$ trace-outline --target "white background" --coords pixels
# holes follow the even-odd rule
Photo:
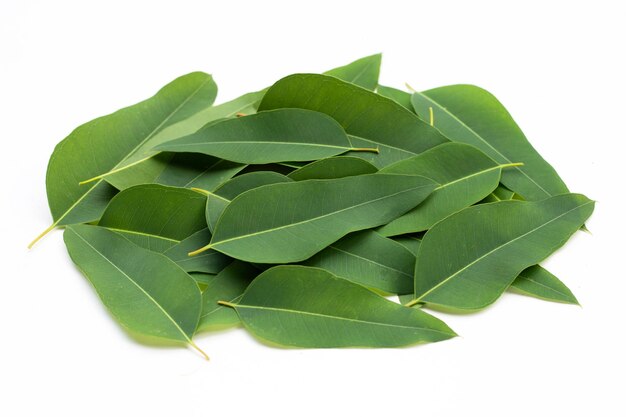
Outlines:
[[[399,2],[292,1],[116,2],[0,0],[0,211],[0,414],[6,416],[245,415],[380,415],[469,416],[626,415],[624,341],[624,178],[625,109],[624,16],[620,1],[552,2],[419,1]],[[375,52],[384,52],[381,83],[401,87],[406,81],[418,90],[454,83],[473,83],[489,89],[506,105],[537,149],[555,166],[570,188],[599,201],[588,226],[593,235],[580,232],[545,265],[573,289],[583,307],[553,304],[509,293],[485,312],[466,316],[437,314],[462,336],[451,341],[403,349],[287,350],[266,347],[240,329],[199,336],[196,341],[213,359],[207,363],[190,349],[145,347],[130,339],[113,320],[67,256],[60,231],[54,231],[29,252],[25,245],[51,222],[45,195],[45,169],[54,145],[79,124],[145,98],[178,75],[199,69],[213,74],[220,88],[218,103],[266,86],[293,72],[320,72]]]

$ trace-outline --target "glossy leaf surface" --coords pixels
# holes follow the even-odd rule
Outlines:
[[[337,156],[316,161],[299,168],[288,174],[288,177],[296,181],[300,181],[310,179],[333,179],[351,176],[369,174],[377,172],[377,168],[370,163],[360,158],[345,156]]]
[[[414,114],[392,100],[370,91],[332,77],[314,74],[296,74],[284,78],[275,83],[266,93],[258,109],[265,110],[284,108],[300,108],[312,110],[327,114],[339,122],[349,136],[352,146],[361,148],[378,147],[379,154],[358,152],[351,155],[366,159],[379,168],[402,159],[412,156],[432,147],[448,141],[441,133],[422,121]]]
[[[118,234],[97,226],[75,225],[67,228],[64,234],[64,239],[71,257],[78,267],[92,284],[105,305],[122,326],[135,333],[175,341],[189,343],[198,323],[201,306],[201,294],[195,281],[170,260],[162,255],[137,246]]]
[[[400,244],[382,236],[370,229],[349,234],[304,262],[304,265],[325,269],[335,275],[349,280],[370,288],[374,288],[390,293],[410,293],[413,289],[413,277],[415,265],[415,256],[410,251]]]
[[[500,164],[521,162],[525,165],[504,171],[501,182],[511,190],[519,194],[527,200],[540,200],[555,195],[567,193],[568,189],[555,171],[539,154],[528,141],[509,113],[493,95],[479,87],[468,85],[454,85],[434,89],[412,95],[412,102],[418,115],[428,121],[429,107],[433,109],[435,127],[453,141],[467,143],[478,148]]]
[[[580,228],[593,211],[594,202],[579,194],[566,194],[536,202],[504,201],[470,207],[450,216],[436,225],[425,234],[417,256],[415,276],[415,301],[455,309],[480,309],[494,302],[509,286],[521,271],[540,262],[565,243],[570,236]]]
[[[447,143],[428,150],[421,154],[383,168],[381,172],[426,176],[441,184],[430,197],[414,209],[397,219],[377,230],[385,236],[390,236],[423,231],[428,229],[437,222],[450,215],[481,200],[491,193],[498,185],[502,168],[494,161],[479,150],[471,146],[459,143]]]
[[[261,339],[286,346],[313,348],[332,347],[390,347],[444,340],[455,336],[454,332],[441,321],[419,310],[404,307],[388,300],[359,285],[335,276],[321,269],[298,266],[278,266],[264,272],[252,282],[241,299],[234,306],[246,329]]]
[[[523,270],[511,285],[512,289],[527,295],[546,300],[571,304],[579,304],[576,298],[569,288],[550,272],[538,265],[535,265]]]
[[[228,205],[217,223],[211,243],[207,248],[212,248],[240,260],[262,263],[285,263],[305,260],[348,233],[385,224],[418,204],[432,192],[437,185],[425,177],[388,174],[371,174],[330,180],[315,180],[267,185],[241,194]]]

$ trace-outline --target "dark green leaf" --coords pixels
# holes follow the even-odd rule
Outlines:
[[[576,298],[569,288],[564,284],[555,276],[537,264],[522,271],[511,285],[511,288],[524,294],[546,300],[572,304],[579,304]]]
[[[345,156],[338,156],[323,159],[312,162],[291,172],[288,177],[296,181],[300,181],[310,179],[333,179],[359,175],[369,174],[377,172],[377,168],[370,163],[360,158]]]

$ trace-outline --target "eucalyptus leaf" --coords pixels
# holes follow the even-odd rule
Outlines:
[[[206,197],[188,189],[151,184],[132,187],[121,192],[113,198],[103,214],[98,224],[119,233],[136,244],[152,251],[163,252],[195,233],[206,228],[204,213],[206,202]]]
[[[197,326],[201,309],[201,294],[195,281],[168,258],[162,255],[137,246],[120,235],[101,227],[85,225],[74,225],[66,228],[64,239],[72,259],[94,287],[104,304],[123,327],[136,334],[190,344],[204,354],[191,340]]]
[[[370,56],[364,57],[344,66],[333,69],[325,72],[326,75],[330,75],[359,86],[369,90],[373,90],[377,87],[382,56],[381,54],[376,54]]]
[[[494,302],[509,286],[522,270],[540,262],[565,243],[572,234],[580,228],[593,211],[594,202],[579,194],[564,194],[536,202],[529,202],[512,200],[472,206],[450,216],[437,224],[424,235],[417,257],[415,274],[414,303],[421,302],[450,309],[473,310],[482,308]]]
[[[270,171],[258,171],[240,175],[225,183],[213,192],[207,192],[206,213],[206,220],[210,230],[213,231],[218,220],[228,204],[237,196],[246,191],[265,185],[287,182],[293,182],[290,178],[278,173]],[[206,240],[200,244],[204,244],[209,240]],[[192,249],[198,249],[199,245]]]
[[[115,191],[113,187],[101,179],[101,174],[130,165],[153,155],[152,147],[156,144],[155,137],[162,129],[187,117],[211,105],[215,99],[217,88],[211,76],[204,73],[197,72],[180,77],[164,87],[152,98],[79,126],[67,137],[57,145],[50,159],[47,172],[46,183],[49,204],[54,222],[48,229],[32,242],[31,246],[41,237],[54,227],[78,223],[84,223],[98,220]],[[88,184],[79,185],[80,182],[89,179],[96,179]]]
[[[477,202],[489,195],[498,185],[503,165],[499,165],[479,150],[471,146],[459,143],[446,143],[425,151],[421,154],[385,167],[380,172],[426,176],[441,184],[424,202],[409,212],[379,229],[379,233],[390,236],[423,231],[428,229],[436,223],[451,214],[456,212]]]
[[[267,185],[245,192],[234,199],[225,209],[217,224],[210,244],[194,253],[207,249],[214,249],[234,258],[250,262],[265,263],[286,263],[303,261],[349,233],[387,223],[418,204],[431,193],[436,186],[434,182],[424,177],[389,174],[369,174],[358,176],[327,180],[315,180]]]
[[[514,291],[545,300],[565,303],[570,304],[580,304],[569,288],[550,272],[538,265],[535,265],[523,270],[511,285],[511,287]]]
[[[300,181],[310,179],[333,179],[359,175],[370,174],[377,172],[377,168],[370,163],[360,158],[345,156],[336,156],[315,161],[303,166],[288,174],[288,177],[296,181]]]
[[[175,262],[180,267],[187,272],[198,272],[212,274],[217,274],[233,261],[232,259],[219,252],[212,250],[206,251],[196,256],[191,257],[187,254],[193,250],[204,244],[211,239],[211,233],[206,227],[169,248],[163,254]]]
[[[515,193],[507,189],[507,188],[500,184],[495,190],[482,200],[479,202],[482,204],[500,201],[504,201],[513,199]]]
[[[387,87],[382,85],[378,85],[376,92],[384,97],[391,99],[403,107],[412,112],[414,112],[413,106],[411,100],[412,94],[392,87]]]
[[[421,243],[421,239],[415,236],[409,235],[403,235],[399,236],[392,237],[392,240],[402,245],[408,250],[416,257]]]
[[[454,85],[434,89],[414,94],[412,98],[413,105],[419,117],[426,118],[432,108],[436,128],[453,141],[466,143],[477,147],[500,164],[520,162],[525,164],[503,172],[501,182],[509,189],[519,194],[527,200],[539,200],[559,194],[567,193],[568,189],[556,172],[539,154],[528,141],[521,130],[506,109],[492,94],[478,87],[470,85]]]
[[[359,285],[333,275],[321,269],[298,266],[277,266],[264,272],[253,281],[237,303],[222,303],[234,307],[246,329],[262,340],[286,346],[312,348],[347,347],[390,347],[440,341],[454,337],[455,333],[440,320],[419,310],[404,307],[386,299]]]
[[[287,161],[310,161],[340,154],[354,149],[340,125],[330,117],[322,113],[300,109],[280,109],[210,124],[191,135],[159,145],[156,149],[164,151],[201,153],[240,163],[253,164],[263,164]],[[375,148],[361,150],[377,151]]]
[[[202,301],[203,305],[197,332],[226,328],[237,325],[240,321],[235,311],[231,308],[218,304],[218,301],[224,300],[230,302],[236,302],[242,297],[243,293],[250,283],[261,271],[248,264],[238,261],[234,261],[217,275],[213,280],[209,282],[202,296]]]
[[[303,263],[305,265],[324,269],[335,275],[360,284],[367,287],[384,291],[389,293],[402,294],[412,292],[413,288],[413,277],[415,266],[415,256],[402,245],[382,236],[371,230],[365,230],[352,233],[332,244]]]
[[[259,111],[283,108],[299,108],[313,110],[327,114],[339,122],[349,136],[353,147],[366,148],[379,148],[379,154],[358,152],[353,155],[367,160],[379,168],[389,164],[415,155],[437,145],[448,141],[441,133],[421,120],[414,114],[392,100],[370,91],[332,77],[315,74],[296,74],[284,78],[275,83],[266,93],[259,107]]]

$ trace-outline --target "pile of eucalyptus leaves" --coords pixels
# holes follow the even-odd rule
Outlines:
[[[149,99],[81,125],[57,145],[49,161],[46,182],[48,199],[54,222],[40,237],[56,227],[65,227],[64,239],[72,260],[92,284],[104,304],[124,328],[143,339],[185,343],[201,351],[193,341],[194,335],[241,324],[254,335],[275,345],[302,347],[391,347],[444,340],[456,336],[452,329],[422,308],[456,312],[478,311],[495,302],[504,291],[512,290],[551,301],[577,304],[574,294],[556,277],[538,264],[582,228],[595,203],[581,194],[572,194],[555,171],[530,144],[502,104],[486,90],[470,85],[453,85],[412,93],[378,84],[381,55],[373,55],[321,74],[294,74],[281,79],[271,86],[214,107],[217,87],[210,74],[195,72],[177,78]]]

